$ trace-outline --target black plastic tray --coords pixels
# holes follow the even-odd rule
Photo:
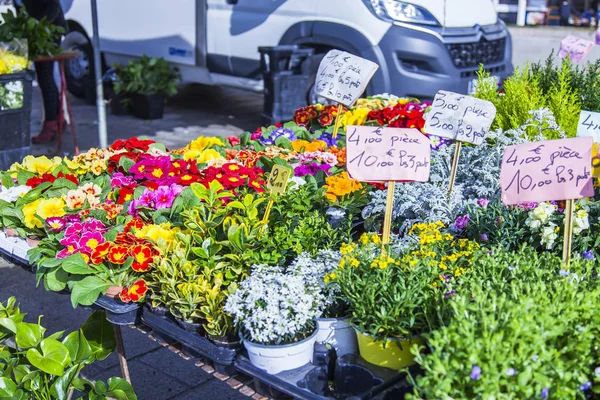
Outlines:
[[[29,271],[32,271],[32,267],[29,263],[29,262],[17,257],[10,252],[3,248],[0,248],[0,256],[6,260],[8,262],[19,266]]]
[[[139,323],[140,317],[141,305],[138,303],[124,303],[104,295],[101,295],[94,303],[94,307],[104,309],[106,312],[106,319],[111,323],[115,325],[131,325]]]
[[[375,366],[366,362],[359,355],[349,354],[338,359],[332,375],[325,366],[316,366],[311,364],[292,370],[272,375],[254,366],[245,355],[238,355],[234,366],[241,372],[254,378],[256,391],[263,395],[276,398],[284,396],[291,396],[298,399],[309,400],[332,400],[337,398],[356,399],[370,399],[377,395],[379,399],[392,399],[392,397],[386,397],[386,391],[394,396],[410,392],[411,388],[405,379],[406,373]],[[330,379],[334,383],[336,393],[330,391]],[[393,397],[397,399],[403,397]]]
[[[142,309],[141,322],[153,329],[153,335],[157,336],[165,340],[170,339],[181,344],[183,350],[187,355],[199,358],[205,358],[209,359],[215,363],[215,370],[226,375],[233,375],[235,371],[233,367],[234,361],[238,353],[238,349],[227,348],[216,345],[206,338],[199,335],[188,332],[179,326],[171,319],[167,317],[163,317],[153,314],[146,305]]]

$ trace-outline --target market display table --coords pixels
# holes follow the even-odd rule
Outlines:
[[[75,155],[79,154],[79,149],[76,136],[75,127],[68,94],[65,71],[65,62],[78,57],[82,55],[82,53],[77,51],[67,51],[51,57],[39,57],[34,60],[34,62],[52,62],[56,61],[59,65],[61,84],[60,83],[59,98],[60,104],[59,109],[58,132],[58,143],[56,153],[57,156],[61,151],[62,147],[62,136],[65,123],[65,107],[68,114],[68,120],[73,141]]]

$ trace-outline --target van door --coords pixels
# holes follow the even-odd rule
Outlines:
[[[257,47],[278,45],[282,37],[288,29],[296,23],[315,19],[317,0],[207,0],[208,4],[207,23],[207,41],[208,67],[211,72],[228,74],[256,79],[260,79],[260,57]]]
[[[101,46],[102,52],[138,56],[145,54],[152,57],[162,57],[171,62],[190,65],[196,65],[196,39],[197,35],[196,22],[196,3],[202,3],[206,0],[178,0],[174,2],[166,2],[162,0],[102,0],[97,3]]]

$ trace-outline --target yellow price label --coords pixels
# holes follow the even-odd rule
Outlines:
[[[593,143],[592,148],[592,176],[596,178],[600,177],[600,153],[599,155],[600,148],[600,144],[598,143]]]
[[[285,192],[290,174],[290,170],[284,166],[278,165],[274,165],[267,183],[267,187],[270,192],[274,194],[282,194]]]

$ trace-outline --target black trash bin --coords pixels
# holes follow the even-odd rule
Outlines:
[[[15,104],[9,104],[4,102],[0,102],[0,170],[7,170],[13,163],[22,161],[24,157],[31,153],[30,140],[30,124],[32,105],[32,82],[35,75],[30,70],[17,73],[0,75],[0,90],[2,90],[5,99],[9,90],[16,96],[20,97],[22,92],[22,106],[18,108],[13,108]]]
[[[292,119],[296,110],[306,105],[306,95],[309,84],[310,74],[308,61],[313,54],[314,50],[310,48],[303,48],[293,45],[287,46],[259,47],[264,84],[264,108],[262,119],[265,125]]]

